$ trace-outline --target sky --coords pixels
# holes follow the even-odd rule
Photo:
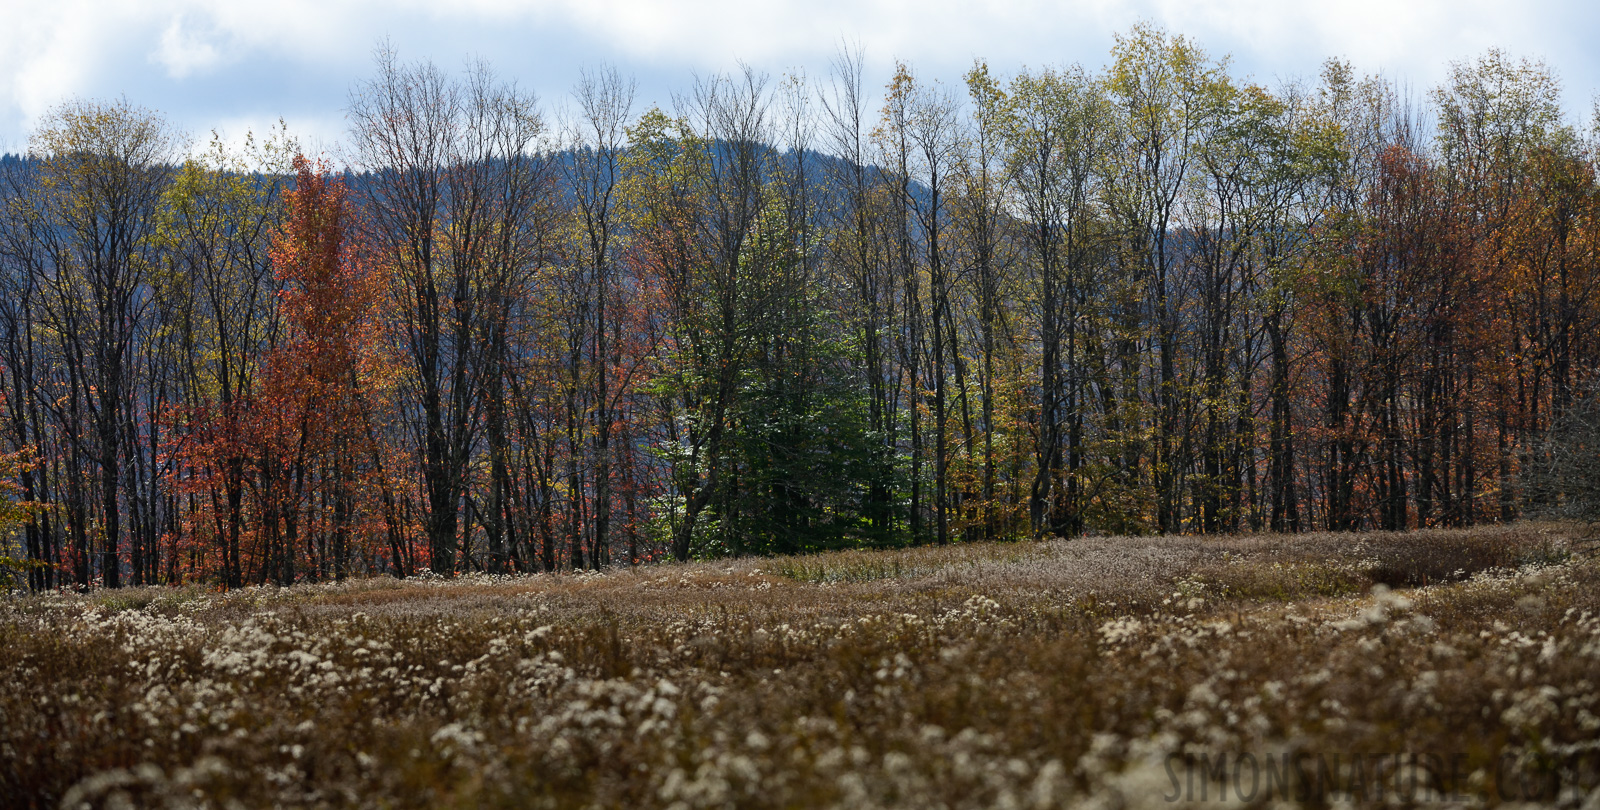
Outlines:
[[[841,41],[862,47],[870,84],[887,82],[895,59],[908,61],[919,77],[955,84],[977,57],[1003,78],[1020,68],[1080,64],[1094,70],[1106,65],[1116,35],[1143,21],[1192,38],[1214,56],[1229,56],[1234,75],[1271,86],[1293,79],[1313,80],[1327,57],[1347,58],[1360,74],[1382,73],[1420,94],[1444,80],[1452,61],[1472,60],[1491,48],[1544,61],[1563,82],[1565,105],[1574,123],[1586,122],[1600,84],[1600,52],[1591,42],[1600,25],[1600,5],[1588,0],[1340,0],[1336,2],[1284,2],[1280,0],[977,0],[697,0],[275,0],[268,2],[205,0],[0,0],[0,152],[21,152],[40,117],[67,99],[123,99],[162,112],[198,149],[216,132],[235,142],[247,131],[263,132],[281,118],[307,148],[337,157],[351,86],[372,75],[374,51],[386,41],[404,62],[430,60],[446,70],[463,71],[471,60],[487,61],[499,75],[539,94],[547,110],[558,113],[583,70],[612,65],[637,81],[637,111],[656,103],[665,109],[699,77],[737,69],[742,62],[774,76],[798,72],[823,81]]]

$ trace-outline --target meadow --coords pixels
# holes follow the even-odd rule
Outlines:
[[[660,565],[593,574],[395,579],[214,591],[192,586],[13,595],[0,604],[0,804],[15,807],[919,807],[1413,806],[1600,805],[1600,567],[1579,526],[1526,523],[1500,527],[1396,533],[1144,538],[1104,537]]]

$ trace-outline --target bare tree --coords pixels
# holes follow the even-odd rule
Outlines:
[[[609,562],[609,539],[612,505],[611,441],[617,393],[611,388],[610,369],[616,363],[612,349],[614,324],[608,321],[609,294],[614,283],[615,254],[618,240],[617,192],[622,176],[621,158],[636,89],[632,79],[624,79],[614,66],[584,73],[574,92],[580,114],[570,127],[571,159],[565,164],[582,232],[583,262],[588,272],[585,286],[593,291],[593,331],[589,361],[593,377],[595,471],[594,544],[590,562],[596,568]],[[573,531],[573,566],[582,567],[581,531]],[[578,361],[581,351],[575,344],[574,363]],[[580,491],[573,480],[574,494]]]
[[[540,209],[536,202],[544,177],[532,157],[544,129],[534,97],[496,79],[484,65],[475,67],[466,82],[451,79],[430,62],[403,66],[387,46],[377,53],[378,77],[355,88],[350,104],[356,163],[371,174],[366,186],[371,240],[394,268],[393,310],[411,363],[408,392],[421,451],[431,568],[449,574],[472,549],[463,543],[461,515],[486,402],[498,395],[502,365],[494,359],[504,334],[483,324],[500,322],[508,295],[530,255],[526,245]],[[507,553],[501,538],[503,505],[490,509],[491,567],[503,567]],[[504,469],[490,472],[505,486]]]
[[[1555,421],[1524,464],[1523,486],[1530,512],[1583,521],[1592,525],[1600,521],[1600,377],[1592,376],[1587,383],[1577,386],[1567,408]]]

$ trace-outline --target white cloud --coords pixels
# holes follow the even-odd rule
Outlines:
[[[159,47],[151,56],[152,60],[166,67],[168,76],[179,80],[197,71],[202,71],[215,65],[222,59],[217,47],[205,34],[199,33],[185,27],[183,15],[177,15],[162,34]]]
[[[93,55],[102,52],[105,30],[86,3],[69,1],[56,4],[42,3],[18,4],[5,10],[6,27],[0,31],[5,40],[0,46],[0,76],[10,78],[0,88],[0,100],[7,120],[19,117],[31,121],[64,98],[73,94],[98,67]]]
[[[430,58],[449,69],[479,55],[553,102],[571,85],[580,66],[608,60],[640,76],[642,85],[683,89],[693,73],[731,69],[741,59],[773,74],[798,66],[820,75],[841,38],[864,45],[874,77],[896,56],[911,61],[922,74],[953,82],[976,55],[986,57],[1000,74],[1027,65],[1082,63],[1091,68],[1105,64],[1113,35],[1144,19],[1192,37],[1214,54],[1232,54],[1238,72],[1266,82],[1294,75],[1311,77],[1325,57],[1348,57],[1362,73],[1380,71],[1422,90],[1443,78],[1449,61],[1473,57],[1492,46],[1547,60],[1567,81],[1569,108],[1587,110],[1590,93],[1600,88],[1600,60],[1583,39],[1600,14],[1579,0],[1347,0],[1337,3],[1285,3],[1280,0],[461,0],[279,0],[269,3],[222,0],[0,0],[0,148],[16,145],[41,113],[68,96],[128,94],[131,101],[165,110],[201,134],[223,119],[273,120],[278,114],[335,128],[347,86],[368,73],[373,44],[390,37],[406,59]]]

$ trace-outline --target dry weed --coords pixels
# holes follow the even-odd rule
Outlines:
[[[0,604],[0,796],[16,807],[544,807],[1126,807],[1229,803],[1537,803],[1579,806],[1600,800],[1600,566],[1569,553],[1562,527],[1526,525],[1460,532],[1157,539],[1105,538],[664,566],[589,575],[356,582],[214,593],[161,589],[22,597]],[[1261,789],[1266,766],[1294,762],[1299,781]]]

